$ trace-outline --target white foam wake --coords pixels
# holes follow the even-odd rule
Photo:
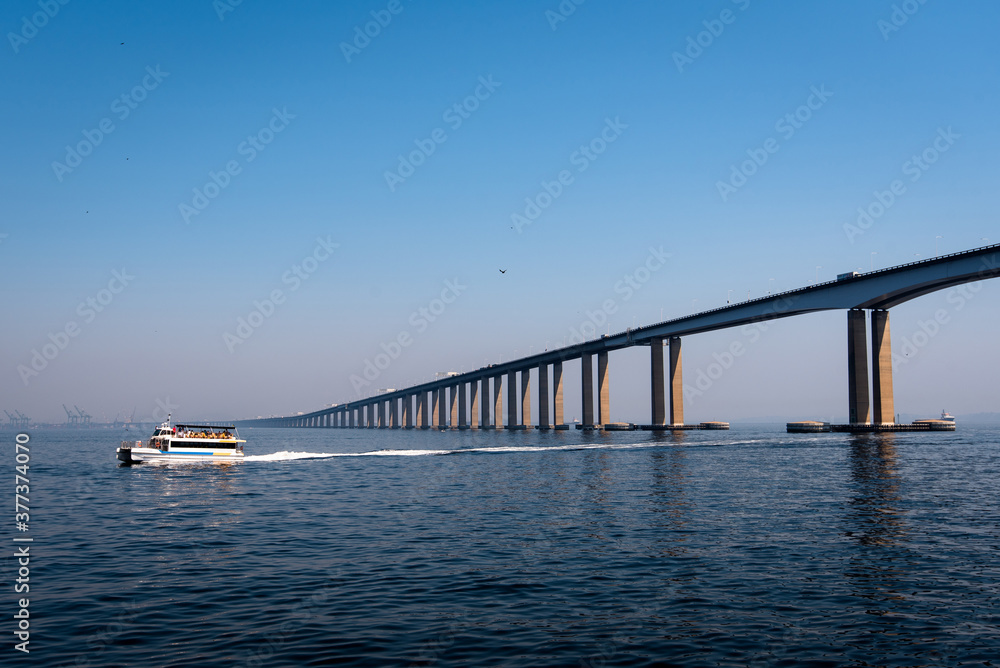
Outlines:
[[[317,453],[284,451],[263,455],[251,455],[244,457],[243,461],[248,462],[288,461],[293,460],[319,458],[385,456],[409,456],[454,455],[476,453],[502,454],[506,453],[564,451],[602,449],[634,449],[662,447],[662,443],[648,442],[640,443],[586,443],[555,446],[502,446],[483,448],[471,448],[455,450],[395,450],[387,449],[357,453]],[[723,443],[699,443],[700,447],[724,444]]]
[[[243,458],[244,462],[284,461],[292,460],[315,458],[326,458],[340,456],[333,453],[321,453],[299,452],[283,451],[264,455],[248,455]]]

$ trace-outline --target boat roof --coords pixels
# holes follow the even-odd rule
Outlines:
[[[176,423],[174,426],[178,428],[214,429],[215,430],[221,429],[226,430],[232,430],[236,428],[235,425],[210,425],[206,424]]]

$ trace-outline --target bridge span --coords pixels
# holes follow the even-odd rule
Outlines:
[[[651,386],[651,427],[667,429],[684,427],[681,339],[686,336],[820,311],[846,310],[848,318],[848,398],[850,422],[856,425],[884,425],[894,423],[889,308],[918,297],[962,284],[1000,276],[1000,243],[975,249],[847,277],[710,310],[485,367],[476,370],[299,415],[236,421],[241,426],[272,427],[475,429],[566,429],[563,408],[563,362],[580,359],[582,371],[582,428],[599,429],[610,426],[609,352],[633,346],[650,346]],[[538,423],[532,423],[530,370],[538,369]],[[866,332],[870,325],[872,334],[871,369],[872,389],[869,393],[869,361]],[[503,418],[505,377],[507,400],[506,425]],[[596,388],[594,381],[594,356],[597,360]]]

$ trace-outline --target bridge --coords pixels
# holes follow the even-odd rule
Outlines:
[[[684,429],[682,337],[821,311],[847,310],[849,419],[852,425],[891,425],[894,417],[889,308],[921,296],[958,285],[1000,276],[1000,243],[984,247],[861,274],[852,272],[835,280],[722,307],[606,336],[402,389],[300,415],[236,421],[239,426],[272,427],[471,429],[565,429],[563,406],[563,363],[580,358],[582,373],[582,429],[606,429],[614,425],[610,417],[609,352],[635,346],[650,347],[651,429]],[[538,423],[532,423],[531,369],[538,369]],[[871,393],[869,387],[867,328],[871,326]],[[505,377],[507,400],[506,425],[503,419]],[[597,360],[596,389],[594,381],[594,356]]]

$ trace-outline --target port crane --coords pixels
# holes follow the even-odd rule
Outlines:
[[[64,403],[62,406],[67,415],[67,425],[73,426],[79,424],[79,415],[75,414],[68,409]]]
[[[18,427],[29,427],[32,420],[16,409],[14,411],[17,417],[11,416],[10,412],[5,411],[10,419],[11,426]]]
[[[81,410],[78,406],[74,405],[74,409],[78,412],[80,422],[85,425],[89,425],[91,421],[92,416],[88,414]]]

